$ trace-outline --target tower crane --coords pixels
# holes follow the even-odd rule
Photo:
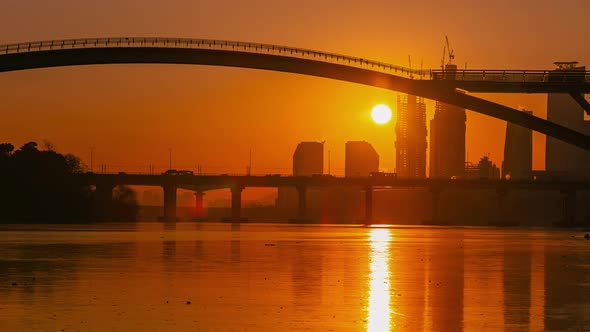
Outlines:
[[[452,49],[451,49],[449,41],[448,36],[445,35],[446,45],[446,47],[448,51],[449,57],[449,61],[448,63],[449,65],[453,63],[452,62],[455,56],[454,54],[454,50]],[[444,60],[444,55],[443,58]]]

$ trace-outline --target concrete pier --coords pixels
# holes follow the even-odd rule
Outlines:
[[[164,216],[159,219],[162,221],[177,221],[177,189],[175,185],[163,185],[164,197]]]
[[[298,206],[297,217],[289,220],[290,223],[313,223],[312,219],[307,218],[307,186],[303,185],[296,186],[298,194]]]
[[[194,193],[195,199],[195,212],[194,217],[195,221],[201,221],[205,220],[204,203],[204,197],[205,193],[202,191],[197,191]]]
[[[564,227],[573,227],[577,226],[576,213],[577,205],[576,198],[577,200],[576,190],[567,189],[569,190],[561,190],[560,192],[563,198],[563,218],[561,221],[554,224],[555,226]]]
[[[230,188],[231,192],[231,203],[232,201],[231,210],[231,217],[222,219],[224,222],[239,223],[247,222],[249,220],[246,218],[242,218],[241,213],[241,195],[244,187],[239,185],[235,185]]]

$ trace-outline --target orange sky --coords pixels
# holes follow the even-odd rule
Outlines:
[[[54,142],[60,152],[73,152],[89,163],[90,146],[94,146],[94,165],[107,164],[111,170],[147,171],[151,163],[160,171],[168,167],[168,148],[173,149],[173,168],[194,169],[201,164],[205,172],[240,173],[245,171],[250,148],[253,156],[253,173],[291,173],[291,156],[297,143],[303,140],[324,140],[331,153],[332,172],[343,173],[344,143],[348,140],[365,140],[373,144],[380,155],[383,171],[394,171],[394,122],[387,126],[378,126],[369,121],[370,109],[377,103],[387,103],[395,110],[396,93],[355,84],[290,74],[231,68],[176,65],[112,65],[45,69],[0,74],[0,140],[20,144],[30,140]],[[0,4],[0,43],[67,38],[109,36],[159,36],[206,38],[262,42],[329,51],[405,65],[409,53],[417,65],[423,58],[424,68],[439,67],[445,33],[449,36],[459,67],[495,69],[551,69],[555,60],[574,60],[590,65],[590,48],[583,46],[588,30],[584,22],[590,6],[588,1],[564,1],[558,6],[547,0],[496,1],[483,4],[478,1],[325,1],[310,0],[290,1],[263,0],[247,1],[104,1],[93,3],[61,0],[47,1],[4,0]],[[502,160],[505,122],[468,111],[467,136],[468,161],[476,161],[487,153],[499,166]],[[544,118],[546,97],[542,95],[486,95],[490,99],[514,107],[526,107]],[[544,136],[534,135],[534,168],[544,169]],[[432,118],[434,103],[428,102],[428,119]]]

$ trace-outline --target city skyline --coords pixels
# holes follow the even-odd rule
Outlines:
[[[297,142],[311,140],[326,141],[326,150],[332,152],[332,169],[344,169],[344,141],[365,140],[371,142],[382,157],[382,168],[392,171],[395,167],[393,122],[385,126],[376,126],[370,119],[370,108],[379,103],[388,104],[396,114],[396,93],[352,84],[280,73],[204,66],[116,65],[48,69],[4,74],[0,79],[0,93],[6,114],[0,139],[18,144],[31,140],[49,139],[61,151],[71,151],[89,161],[90,147],[94,147],[94,165],[168,165],[168,149],[173,148],[174,165],[225,165],[231,170],[242,171],[248,163],[248,152],[254,148],[253,168],[289,169],[289,156],[275,154],[281,150],[290,150]],[[423,68],[438,68],[445,35],[449,36],[460,69],[466,61],[469,68],[552,68],[552,61],[570,59],[590,64],[590,53],[571,42],[584,36],[581,23],[561,15],[553,18],[551,2],[500,2],[489,8],[482,24],[465,18],[476,18],[481,8],[473,4],[441,1],[426,7],[408,4],[392,4],[376,1],[360,9],[351,5],[272,3],[261,1],[247,4],[174,2],[165,6],[148,1],[142,14],[134,13],[132,3],[79,4],[70,9],[67,2],[39,3],[33,7],[11,1],[3,3],[1,18],[9,25],[35,16],[35,23],[17,31],[0,31],[0,43],[87,36],[148,35],[198,37],[267,42],[347,54],[407,66],[407,55],[412,54],[415,69],[423,59]],[[466,139],[469,160],[474,161],[486,154],[499,163],[502,159],[504,122],[468,111]],[[485,95],[491,99],[515,107],[524,107],[544,118],[547,97],[527,95]],[[555,46],[548,51],[528,33],[528,23],[550,21],[563,27],[555,31],[543,26],[538,27]],[[534,133],[534,169],[544,168],[544,136]],[[397,20],[385,20],[385,13],[412,12],[422,8],[420,20],[394,14]],[[434,102],[427,100],[427,122],[433,118]],[[360,28],[346,25],[352,15],[357,15]],[[586,9],[587,3],[579,1],[570,3]],[[566,38],[554,38],[564,31],[569,31]],[[522,18],[518,13],[526,8],[528,14]],[[254,25],[258,14],[265,19]],[[89,13],[102,19],[89,19]],[[403,26],[413,33],[402,32]],[[468,29],[477,23],[479,29]],[[69,15],[61,14],[66,7]],[[218,16],[205,13],[223,13]]]
[[[581,330],[590,325],[590,312],[587,305],[590,247],[590,97],[590,48],[586,47],[589,0],[406,1],[266,0],[118,0],[85,1],[2,0],[0,8],[0,152],[0,288],[5,304],[0,304],[0,321],[7,331],[51,330],[112,331],[147,330],[380,331]]]

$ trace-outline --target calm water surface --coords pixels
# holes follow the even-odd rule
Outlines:
[[[166,331],[297,331],[484,331],[503,330],[526,331],[590,331],[590,264],[590,242],[583,239],[584,233],[573,231],[496,229],[492,228],[433,228],[313,226],[253,224],[181,224],[140,223],[120,225],[78,225],[0,226],[0,331]]]

